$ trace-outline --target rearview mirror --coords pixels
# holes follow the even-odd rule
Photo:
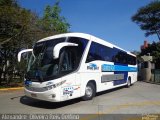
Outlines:
[[[55,59],[59,58],[59,54],[61,49],[64,47],[77,46],[78,46],[78,44],[67,42],[63,42],[58,44],[53,48],[53,58]]]
[[[18,54],[18,62],[22,61],[21,60],[21,55],[26,52],[32,52],[34,50],[32,49],[27,49],[20,51]]]

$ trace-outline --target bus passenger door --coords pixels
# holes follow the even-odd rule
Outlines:
[[[62,97],[63,95],[62,99],[64,100],[65,98],[65,100],[74,98],[78,97],[80,92],[79,91],[79,87],[76,83],[76,74],[77,76],[76,69],[76,57],[75,59],[76,54],[74,54],[74,50],[73,47],[69,47],[71,48],[66,48],[62,54],[60,55],[62,55],[60,71],[63,77],[62,76],[62,81],[64,80],[66,81],[64,85],[63,87],[62,85]]]

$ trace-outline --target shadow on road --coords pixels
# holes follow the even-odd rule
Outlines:
[[[27,97],[28,96],[21,96],[20,100],[20,104],[21,103],[25,105],[39,108],[50,109],[55,109],[68,106],[73,104],[78,103],[82,101],[82,99],[80,98],[75,99],[62,102],[55,103],[57,102],[51,102],[39,100]],[[125,87],[120,87],[118,88],[117,88],[101,92],[97,93],[96,96],[100,96],[105,94],[110,93],[117,90],[124,88]]]
[[[96,96],[100,96],[108,93],[113,93],[111,92],[117,91],[121,89],[126,88],[126,86],[122,86],[122,87],[115,88],[103,91],[96,94]]]
[[[57,102],[59,103],[53,102],[51,102],[39,100],[33,99],[26,96],[22,96],[20,99],[20,103],[24,104],[25,105],[39,108],[50,109],[55,109],[71,105],[77,103],[81,101],[81,98],[79,98],[75,99],[62,102]]]

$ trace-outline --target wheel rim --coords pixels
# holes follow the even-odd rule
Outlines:
[[[91,97],[93,93],[93,91],[91,87],[87,86],[85,90],[85,92],[87,97]]]

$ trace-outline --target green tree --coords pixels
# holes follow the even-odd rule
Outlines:
[[[34,43],[38,40],[47,36],[52,35],[59,33],[68,32],[69,26],[64,17],[60,16],[61,9],[60,9],[59,5],[59,1],[57,1],[53,7],[47,6],[44,12],[44,16],[41,18],[31,11],[21,7],[17,2],[16,0],[0,0],[0,85],[2,85],[2,83],[9,84],[13,79],[15,75],[20,73],[25,69],[26,65],[26,61],[24,61],[19,64],[17,62],[17,53],[22,49],[27,48],[31,48]]]
[[[61,10],[61,9],[59,5],[59,1],[55,1],[57,2],[52,6],[47,5],[44,11],[44,13],[43,17],[39,20],[39,24],[38,24],[41,29],[52,34],[64,33],[68,32],[70,26],[69,23],[68,24],[65,18],[66,17],[60,16]]]
[[[0,83],[1,83],[3,79],[3,82],[9,84],[13,77],[15,72],[17,71],[17,54],[20,49],[24,48],[31,47],[36,38],[41,38],[39,32],[40,31],[41,32],[36,25],[37,17],[35,14],[30,11],[20,7],[15,0],[1,0],[0,3],[0,60]]]
[[[140,8],[134,16],[132,16],[132,21],[136,23],[140,26],[141,29],[146,31],[145,35],[147,36],[155,34],[157,35],[159,40],[160,40],[160,1],[158,0],[156,0],[152,2],[144,7]]]

